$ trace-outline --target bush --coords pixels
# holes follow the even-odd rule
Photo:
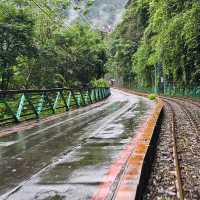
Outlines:
[[[156,94],[150,94],[149,96],[148,94],[148,99],[153,100],[155,100],[157,96]]]
[[[95,79],[91,81],[91,86],[94,87],[109,87],[109,83],[105,80],[103,79],[99,79],[97,80]]]

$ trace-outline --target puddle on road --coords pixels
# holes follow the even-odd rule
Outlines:
[[[78,121],[72,121],[71,126],[79,127],[70,132],[65,125],[56,127],[49,130],[41,135],[28,138],[17,144],[19,147],[14,145],[3,149],[2,157],[0,165],[0,176],[3,177],[0,181],[0,193],[17,186],[19,182],[29,177],[42,168],[44,169],[34,176],[6,200],[47,200],[62,199],[79,200],[80,198],[84,200],[89,199],[96,191],[104,176],[113,162],[118,158],[119,154],[134,135],[136,129],[141,121],[149,111],[153,104],[142,98],[136,98],[128,108],[126,113],[118,112],[121,109],[128,103],[124,101],[111,104],[107,109],[99,110],[95,117],[88,115]],[[85,122],[85,120],[89,123],[79,126],[78,124]],[[31,148],[26,149],[26,145],[32,145]],[[14,152],[19,148],[17,156]],[[11,170],[16,169],[16,172]]]

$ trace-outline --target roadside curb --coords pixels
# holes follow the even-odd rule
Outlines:
[[[125,171],[118,186],[115,196],[114,200],[124,200],[124,199],[128,200],[137,199],[141,199],[143,191],[147,182],[152,163],[158,137],[158,131],[160,123],[159,122],[163,107],[164,103],[158,99],[158,103],[156,105],[152,114],[148,119],[146,123],[142,129],[138,131],[138,136],[134,151],[130,157],[127,164]]]
[[[99,190],[92,200],[104,200],[108,199],[125,200],[142,199],[142,194],[147,184],[148,177],[150,172],[153,159],[155,153],[158,136],[158,131],[160,127],[160,123],[164,102],[157,97],[157,102],[153,109],[151,114],[141,128],[137,132],[136,136],[132,140],[131,142],[122,153],[116,163],[114,163],[101,184]],[[129,90],[119,89],[130,94],[136,94]],[[116,185],[116,179],[118,183],[113,189],[114,182]],[[111,190],[114,191],[114,195],[111,195]],[[145,93],[139,96],[145,97]]]

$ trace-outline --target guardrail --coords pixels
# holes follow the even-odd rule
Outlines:
[[[156,88],[158,94],[169,96],[181,96],[197,98],[197,99],[200,98],[200,85],[198,84],[199,85],[188,86],[186,87],[173,84],[166,83],[161,89],[161,87],[157,87],[157,90]],[[124,83],[123,86],[125,88],[131,89],[135,91],[149,93],[155,93],[155,88],[154,86],[150,87],[146,87],[136,86],[136,84],[135,84],[131,82],[127,83]]]
[[[85,106],[102,100],[106,98],[110,95],[110,88],[98,87],[100,88],[86,88],[74,89],[58,88],[54,89],[34,90],[18,90],[0,91],[0,125],[12,122],[19,122],[24,121],[30,119],[38,119],[42,116],[48,116],[52,114],[64,112],[73,109]]]

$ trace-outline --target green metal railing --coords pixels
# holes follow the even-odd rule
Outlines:
[[[190,97],[199,99],[200,97],[200,86],[198,85],[184,87],[182,86],[171,84],[166,84],[165,86],[161,88],[159,86],[157,89],[157,93],[161,95],[171,96]],[[151,93],[155,93],[155,88],[153,87],[145,87],[139,86],[133,83],[124,83],[123,87],[140,92]]]
[[[200,86],[194,85],[196,86],[192,86],[182,87],[169,84],[165,86],[165,91],[163,93],[164,95],[173,96],[184,96],[193,97],[200,98]]]
[[[124,83],[122,87],[132,90],[139,92],[152,93],[154,93],[154,88],[149,87],[145,87],[139,86],[133,83]]]
[[[0,91],[0,125],[7,123],[14,122],[19,122],[24,121],[30,119],[38,119],[42,117],[52,115],[52,114],[64,112],[73,109],[85,106],[102,100],[106,98],[110,95],[110,88],[105,88],[101,87],[99,88],[84,88],[74,89],[58,88],[54,89],[34,90],[20,90],[18,91],[14,90],[4,91]]]

